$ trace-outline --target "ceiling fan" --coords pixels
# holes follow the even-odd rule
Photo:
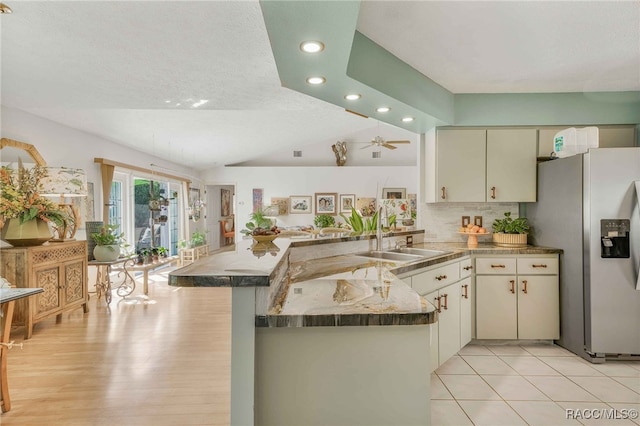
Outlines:
[[[400,144],[410,144],[410,140],[401,140],[387,141],[379,136],[377,136],[369,142],[366,142],[368,145],[361,148],[362,149],[373,147],[384,147],[392,150],[398,148],[393,145]]]

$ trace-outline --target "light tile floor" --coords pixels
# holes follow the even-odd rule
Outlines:
[[[525,345],[488,345],[470,344],[435,371],[431,378],[431,399],[432,421],[433,426],[450,425],[599,425],[640,425],[637,414],[640,409],[640,361],[608,361],[604,364],[593,364],[556,345],[545,344]]]

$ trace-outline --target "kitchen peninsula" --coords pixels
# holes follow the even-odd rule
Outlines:
[[[232,287],[231,424],[332,424],[336,425],[407,424],[430,424],[430,374],[432,370],[432,328],[438,321],[437,309],[424,299],[405,277],[441,263],[458,269],[460,259],[469,259],[469,249],[463,244],[423,244],[423,230],[385,235],[384,246],[389,249],[411,237],[414,246],[446,250],[427,258],[394,256],[379,258],[374,256],[375,235],[280,238],[265,246],[249,240],[239,241],[234,252],[225,252],[205,258],[170,273],[169,284],[173,286]],[[477,251],[494,253],[496,249],[479,247]],[[507,251],[523,253],[523,249]]]

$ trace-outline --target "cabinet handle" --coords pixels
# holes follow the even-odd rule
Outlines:
[[[441,199],[445,199],[446,198],[445,193],[445,189],[444,185],[441,189],[442,192]]]
[[[438,275],[440,276],[436,276],[435,279],[439,281],[444,280],[442,279],[447,279],[447,276],[445,275]]]
[[[446,310],[448,309],[448,305],[447,298],[448,294],[445,294],[441,297],[444,297],[444,304],[443,308]]]
[[[547,268],[547,265],[545,264],[533,264],[532,267],[535,268]]]
[[[491,198],[494,199],[496,198],[496,187],[494,186],[492,187],[491,188]]]
[[[462,286],[463,290],[464,290],[463,297],[466,299],[468,299],[468,285],[466,284]]]
[[[436,309],[438,313],[441,313],[441,297],[435,297],[434,299],[437,303],[437,307]]]
[[[491,268],[506,268],[506,266],[502,264],[495,265],[493,264],[492,263]]]
[[[523,290],[522,288],[523,293],[527,294],[527,280],[523,280],[522,283],[523,281]]]
[[[463,268],[463,269],[468,271],[469,270],[473,269],[473,266],[466,266],[464,267]]]
[[[515,280],[511,280],[509,281],[511,285],[510,292],[514,294],[515,294]]]

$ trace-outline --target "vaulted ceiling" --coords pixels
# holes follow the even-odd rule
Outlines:
[[[455,124],[455,95],[464,93],[632,92],[640,92],[640,2],[441,2],[367,1],[303,2],[253,1],[179,1],[111,2],[8,1],[14,13],[0,17],[2,57],[1,105],[26,111],[99,136],[198,169],[252,160],[279,151],[332,143],[352,137],[371,138],[382,131],[377,119],[394,125],[383,127],[387,138],[408,138],[437,124]],[[324,41],[326,50],[314,58],[300,52],[299,43],[309,38]],[[314,88],[297,78],[314,69],[326,73],[327,84]],[[355,89],[364,96],[357,104],[345,102],[344,93]],[[385,116],[374,111],[380,102],[394,106]],[[404,115],[416,118],[411,124],[399,121]],[[345,113],[345,107],[371,118]]]

